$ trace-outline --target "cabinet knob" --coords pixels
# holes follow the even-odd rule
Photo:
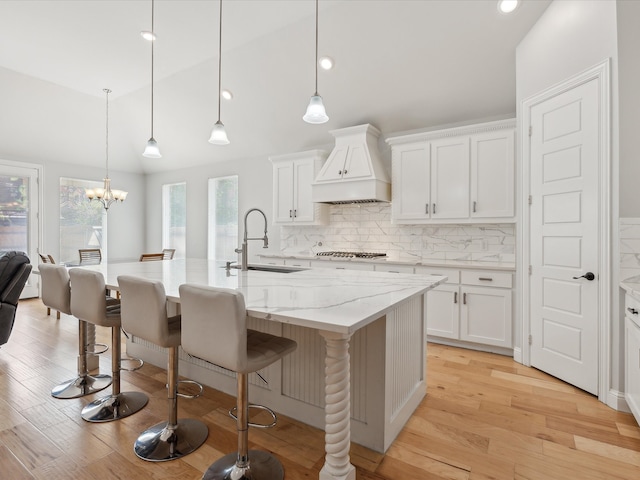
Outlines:
[[[343,171],[344,176],[345,175],[349,172],[345,169],[344,171]]]
[[[338,175],[342,175],[343,171],[342,173],[342,170],[339,170]]]
[[[638,315],[638,310],[637,310],[634,308],[628,307],[627,310],[628,311],[632,314],[634,315]]]

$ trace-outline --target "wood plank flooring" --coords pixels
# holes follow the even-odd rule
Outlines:
[[[360,480],[408,479],[487,480],[574,480],[640,480],[640,429],[631,415],[619,413],[598,402],[596,398],[539,371],[521,365],[503,356],[429,344],[427,396],[384,456],[354,444],[350,454]],[[90,424],[81,419],[79,410],[96,396],[61,401],[50,397],[51,387],[75,376],[77,349],[77,319],[64,315],[57,321],[36,298],[19,303],[15,327],[9,342],[0,348],[0,479],[12,480],[23,479],[198,479],[213,461],[236,448],[235,424],[226,413],[236,399],[207,387],[204,396],[194,400],[179,399],[179,417],[200,418],[210,426],[206,444],[192,454],[173,462],[151,463],[138,459],[133,452],[133,440],[148,427],[167,418],[165,371],[150,364],[135,372],[122,372],[122,390],[144,391],[151,400],[141,412],[117,422]],[[276,428],[250,430],[250,447],[273,451],[284,464],[286,480],[316,479],[323,464],[324,432],[280,415]],[[99,359],[102,373],[110,372],[110,351]],[[109,330],[98,328],[99,341],[110,342]]]

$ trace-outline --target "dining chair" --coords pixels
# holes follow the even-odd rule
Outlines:
[[[100,264],[102,259],[101,253],[101,249],[97,249],[79,249],[80,265],[87,265]]]
[[[164,259],[164,253],[149,253],[145,254],[141,254],[139,261],[141,262],[152,261],[160,261]]]
[[[167,260],[169,259],[173,259],[175,253],[175,249],[163,249],[163,253],[164,257],[163,259]]]
[[[102,273],[80,268],[71,268],[69,272],[71,288],[71,313],[81,321],[99,326],[111,328],[112,338],[111,346],[112,370],[112,390],[111,394],[97,399],[82,408],[81,417],[88,422],[107,422],[121,419],[129,416],[141,410],[148,403],[148,396],[141,392],[121,392],[120,373],[122,369],[121,362],[121,319],[119,302],[108,302],[105,293],[105,282]]]
[[[134,452],[141,459],[154,462],[174,460],[182,457],[194,451],[204,443],[208,435],[208,428],[204,422],[190,418],[177,419],[178,409],[178,397],[194,398],[202,394],[202,385],[189,380],[178,382],[178,349],[181,343],[181,315],[168,317],[166,292],[162,283],[133,276],[122,275],[117,278],[121,293],[121,316],[123,329],[128,333],[168,350],[167,380],[169,420],[152,426],[138,436],[134,444]],[[178,392],[178,384],[184,382],[198,385],[201,391],[195,395],[186,395]]]
[[[51,255],[47,254],[48,255],[44,255],[39,253],[40,254],[38,254],[43,264],[54,264],[56,263]]]
[[[271,409],[260,405],[248,405],[248,375],[274,363],[295,350],[298,344],[291,339],[249,329],[246,325],[247,315],[243,293],[234,290],[185,283],[179,287],[182,317],[182,349],[190,355],[237,373],[237,406],[228,413],[237,421],[238,451],[224,456],[212,464],[204,474],[203,480],[224,479],[279,480],[284,479],[284,470],[280,461],[269,452],[248,449],[248,426],[267,428],[276,425],[276,415]],[[273,417],[273,423],[264,425],[249,423],[249,407],[265,410]]]

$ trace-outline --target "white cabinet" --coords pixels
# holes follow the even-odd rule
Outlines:
[[[328,261],[319,260],[313,261],[313,259],[310,263],[310,268],[325,268],[355,270],[370,271],[374,271],[374,264],[370,263],[356,262],[344,261],[326,260]]]
[[[392,273],[407,273],[414,274],[414,268],[413,266],[394,264],[384,264],[376,263],[375,266],[375,271],[378,271]]]
[[[512,273],[478,270],[454,270],[431,267],[416,267],[416,273],[448,275],[448,282],[429,291],[425,297],[425,307],[427,327],[427,334],[431,336],[507,348],[512,348],[512,324],[513,320],[512,305]]]
[[[432,132],[394,137],[387,139],[392,149],[392,222],[402,224],[435,223],[477,223],[515,221],[514,210],[515,120],[508,120]]]
[[[312,202],[311,193],[311,184],[326,158],[326,152],[317,150],[279,156],[270,158],[273,165],[273,206],[274,224],[326,224],[328,220],[328,206]]]
[[[637,422],[640,422],[640,303],[634,298],[627,294],[625,304],[625,399]]]

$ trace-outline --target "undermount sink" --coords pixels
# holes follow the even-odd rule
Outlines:
[[[287,266],[267,265],[248,265],[248,270],[261,271],[271,272],[278,273],[290,273],[299,271],[308,270],[307,268]],[[230,268],[236,269],[240,269],[242,267],[239,265],[231,265]]]

